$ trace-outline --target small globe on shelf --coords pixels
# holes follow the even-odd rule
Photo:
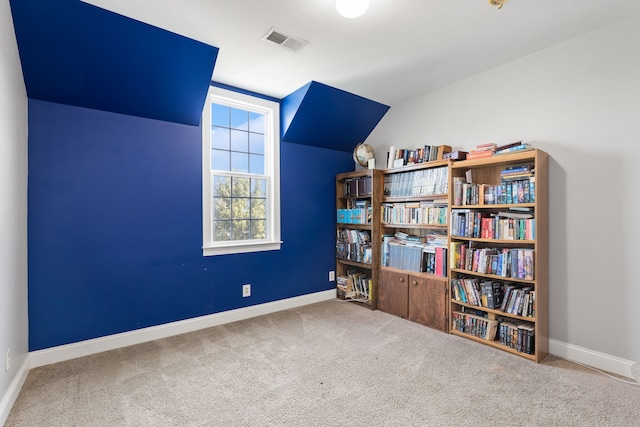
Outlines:
[[[363,167],[368,167],[368,162],[375,157],[375,153],[373,147],[367,144],[363,143],[359,143],[354,149],[353,154],[353,158],[356,163]]]

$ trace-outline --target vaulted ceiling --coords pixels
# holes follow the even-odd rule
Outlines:
[[[392,105],[500,65],[640,12],[640,0],[510,0],[500,9],[483,0],[371,0],[371,8],[361,17],[349,20],[337,14],[334,0],[127,0],[10,0],[28,97],[197,126],[210,80],[283,100],[284,140],[347,151],[367,136]],[[297,52],[263,39],[272,27],[309,42]]]
[[[370,0],[369,10],[357,19],[345,19],[336,12],[334,0],[84,0],[90,3],[220,48],[213,80],[281,98],[314,80],[393,107],[397,103],[489,69],[640,12],[640,0],[508,0],[500,10],[485,0]],[[261,39],[273,26],[309,42],[298,53]]]

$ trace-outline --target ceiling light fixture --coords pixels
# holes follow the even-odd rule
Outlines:
[[[369,6],[369,0],[336,0],[336,9],[341,16],[348,18],[357,18],[365,13]]]
[[[498,9],[501,9],[502,7],[508,0],[488,0],[489,4],[496,6],[499,6]]]

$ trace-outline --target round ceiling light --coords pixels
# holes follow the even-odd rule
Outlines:
[[[348,18],[357,18],[365,13],[369,6],[369,0],[336,0],[336,9],[341,16]]]

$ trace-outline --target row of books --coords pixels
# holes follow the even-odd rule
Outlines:
[[[372,250],[371,246],[353,243],[337,242],[336,245],[336,258],[348,260],[362,263],[371,264],[372,260]]]
[[[451,294],[454,299],[463,303],[489,308],[496,309],[500,307],[503,299],[504,292],[502,283],[498,281],[485,280],[481,281],[476,278],[469,277],[465,278],[456,278],[451,280]]]
[[[419,272],[423,271],[424,260],[423,255],[423,247],[403,244],[398,243],[394,241],[389,242],[383,241],[384,264],[382,265],[405,270]]]
[[[445,248],[438,246],[425,246],[424,251],[424,267],[422,271],[441,277],[447,277],[447,268],[446,268],[448,260],[447,254],[448,250]]]
[[[371,222],[371,207],[367,207],[365,208],[337,209],[337,223],[350,224],[366,224]]]
[[[460,332],[471,335],[489,341],[498,341],[500,344],[522,353],[531,354],[535,354],[535,328],[530,322],[501,318],[493,320],[483,316],[461,311],[454,311],[452,315],[452,328]]]
[[[491,239],[512,240],[535,240],[535,220],[532,214],[525,214],[505,212],[500,212],[493,214],[467,209],[452,209],[451,214],[451,230],[452,236]],[[528,216],[531,218],[512,218],[516,215]]]
[[[338,229],[337,232],[337,237],[336,241],[339,242],[354,243],[366,245],[371,243],[370,233],[366,230],[344,229]]]
[[[454,311],[452,314],[452,328],[460,332],[467,334],[489,341],[493,341],[495,340],[498,327],[498,321],[486,318],[482,316],[460,311]]]
[[[442,195],[448,193],[448,167],[441,167],[417,170],[402,173],[386,174],[384,180],[384,197],[390,197],[426,196],[431,195]]]
[[[382,221],[387,224],[416,224],[439,225],[446,225],[448,218],[448,208],[446,200],[437,202],[431,201],[406,202],[402,203],[382,203]]]
[[[480,184],[467,182],[461,177],[454,177],[454,205],[458,206],[473,205],[514,204],[535,203],[535,175],[532,174],[527,176],[510,177],[509,179],[502,179],[499,185]]]
[[[447,277],[448,252],[446,245],[446,241],[435,236],[428,237],[410,236],[405,233],[397,232],[393,235],[385,235],[382,237],[381,260],[381,265],[410,271],[421,272],[425,272],[443,277]]]
[[[504,283],[499,281],[483,280],[481,281],[476,278],[455,278],[451,282],[452,297],[457,301],[476,306],[499,310],[503,312],[524,317],[535,317],[535,291],[533,287],[519,284],[509,283]]]
[[[519,284],[507,284],[504,289],[504,294],[503,301],[501,305],[501,310],[506,313],[517,315],[524,317],[535,317],[535,300],[536,292],[532,287]]]
[[[341,299],[352,299],[362,301],[371,301],[371,296],[372,278],[367,273],[360,270],[352,269],[348,269],[345,276],[338,276],[336,279],[336,283],[337,297]]]
[[[506,248],[473,248],[465,243],[459,242],[451,242],[450,247],[451,256],[450,267],[457,269],[480,273],[527,280],[534,280],[534,249]]]
[[[527,151],[534,149],[530,144],[518,141],[516,142],[510,143],[499,146],[495,143],[486,143],[478,145],[467,154],[466,159],[469,160],[481,158],[491,157],[504,154]]]
[[[336,251],[336,258],[371,264],[372,262],[372,250],[369,233],[365,230],[337,230]]]
[[[535,354],[535,328],[531,323],[524,321],[515,321],[512,319],[502,319],[499,321],[498,334],[498,340],[500,344],[511,348],[519,352],[529,354]]]
[[[368,197],[372,195],[372,180],[370,176],[361,177],[349,178],[345,179],[343,183],[343,193],[344,197]]]
[[[396,148],[395,146],[391,146],[388,153],[387,164],[387,168],[392,168],[438,160],[442,159],[445,153],[451,152],[451,147],[446,145],[430,146],[432,145],[423,145],[425,146],[412,149]]]

